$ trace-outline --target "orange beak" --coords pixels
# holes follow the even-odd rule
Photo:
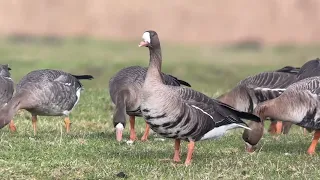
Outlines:
[[[145,47],[148,46],[149,43],[144,41],[141,41],[139,45],[137,46],[141,47]]]
[[[254,147],[251,145],[247,143],[245,143],[245,147],[247,152],[251,153],[254,152]]]
[[[123,129],[117,128],[116,129],[116,140],[120,142],[122,139],[122,133]]]

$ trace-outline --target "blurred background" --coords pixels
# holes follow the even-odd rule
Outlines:
[[[35,0],[31,1],[11,0],[2,0],[0,4],[0,62],[10,64],[13,78],[17,81],[29,71],[40,68],[51,68],[60,69],[77,74],[90,73],[96,77],[95,81],[85,82],[88,87],[104,88],[108,87],[108,81],[113,74],[124,67],[134,65],[148,66],[148,54],[147,49],[137,47],[142,35],[145,30],[153,29],[158,32],[162,45],[164,62],[163,71],[184,79],[192,83],[194,88],[213,94],[230,88],[241,79],[259,72],[276,69],[286,65],[300,66],[308,60],[318,57],[320,34],[320,1],[314,0],[292,0],[288,1],[270,0],[257,1],[253,0],[234,1],[230,0],[215,0],[191,1],[179,0],[149,1],[145,0],[127,1],[97,0]]]

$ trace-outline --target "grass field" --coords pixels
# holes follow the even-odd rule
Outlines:
[[[76,74],[92,74],[96,78],[91,81],[83,81],[85,88],[79,103],[71,115],[72,126],[70,134],[66,134],[62,117],[39,117],[38,126],[38,134],[34,137],[29,113],[25,111],[19,111],[15,118],[17,133],[10,133],[7,127],[0,130],[1,141],[0,146],[0,179],[115,179],[117,173],[124,172],[128,179],[294,179],[316,179],[320,173],[318,155],[310,156],[305,153],[311,141],[312,135],[303,136],[302,130],[298,127],[294,127],[288,136],[282,135],[276,138],[266,133],[260,144],[261,148],[253,154],[249,154],[244,151],[244,145],[241,138],[242,130],[235,130],[219,140],[204,141],[197,143],[192,166],[188,167],[158,160],[173,157],[173,140],[167,139],[161,141],[159,136],[151,134],[148,142],[137,141],[132,145],[127,145],[125,141],[129,138],[128,126],[124,133],[124,141],[120,143],[116,142],[111,119],[113,108],[108,92],[108,81],[113,74],[125,66],[138,65],[148,66],[148,49],[136,47],[138,42],[111,42],[83,39],[77,39],[49,42],[38,39],[25,41],[4,38],[0,40],[0,63],[9,63],[12,70],[13,79],[17,82],[24,75],[32,70],[42,68],[51,68],[64,70]],[[214,97],[228,90],[240,80],[249,75],[262,71],[272,70],[287,65],[300,66],[306,61],[318,56],[319,46],[301,47],[284,46],[258,49],[233,47],[187,46],[167,44],[162,41],[163,59],[163,72],[172,74],[191,83],[193,88]],[[140,138],[144,129],[144,123],[143,119],[138,119],[136,127]],[[186,158],[187,143],[182,143],[182,161]]]

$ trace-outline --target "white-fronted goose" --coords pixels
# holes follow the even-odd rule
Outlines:
[[[11,77],[11,75],[9,71],[12,69],[6,64],[7,65],[0,65],[0,109],[6,104],[7,104],[12,97],[14,92],[14,83]],[[13,132],[16,131],[16,128],[13,121],[12,119],[9,125],[9,129]]]
[[[130,140],[136,140],[136,135],[134,126],[135,124],[135,116],[141,117],[142,115],[140,109],[140,92],[147,72],[147,68],[138,66],[132,66],[123,69],[118,72],[110,79],[109,84],[109,93],[112,100],[116,107],[113,117],[113,122],[116,129],[116,139],[121,142],[122,138],[122,132],[126,124],[126,114],[129,115],[130,123]],[[190,87],[190,84],[184,81],[180,80],[175,77],[161,73],[163,79],[165,84],[170,85],[176,86],[185,85]],[[149,126],[146,122],[145,132],[141,139],[143,141],[147,140],[149,133]]]
[[[312,77],[301,80],[291,85],[278,97],[274,99],[266,101],[262,103],[258,104],[254,111],[261,119],[268,117],[278,119],[285,121],[291,122],[297,125],[305,128],[309,130],[315,130],[314,137],[312,143],[307,152],[310,154],[314,154],[316,145],[320,136],[320,103],[319,99],[320,91],[320,76],[315,76],[317,77]],[[249,139],[244,138],[246,145],[247,150],[251,151],[261,138],[263,133],[257,133],[263,125],[260,123],[252,123],[248,125],[254,129],[258,135],[254,138]],[[245,132],[248,138],[250,135],[252,138],[251,132]]]
[[[58,70],[45,69],[43,70],[36,70],[29,73],[25,76],[22,79],[17,85],[15,94],[5,107],[0,110],[0,128],[1,128],[8,124],[15,114],[19,109],[24,109],[28,111],[32,114],[32,122],[35,135],[36,133],[36,129],[37,115],[44,116],[66,116],[65,120],[66,130],[68,133],[70,129],[70,121],[68,116],[69,114],[78,102],[80,97],[80,93],[83,88],[80,79],[90,79],[94,78],[90,75],[74,75]]]
[[[217,98],[218,100],[236,108],[237,110],[252,113],[257,104],[267,100],[272,99],[279,96],[281,94],[277,90],[280,89],[284,89],[296,81],[296,76],[300,69],[301,68],[290,67],[292,66],[287,66],[280,69],[274,71],[264,72],[258,74],[253,76],[250,76],[243,80],[238,83],[237,86],[230,91],[222,95]],[[282,129],[282,121],[277,122],[277,121],[271,119],[271,124],[269,130],[269,132],[273,134],[277,134],[281,133]],[[291,123],[285,121],[283,130],[284,134],[287,134],[291,126]],[[274,91],[266,91],[271,89],[277,89]],[[260,88],[260,91],[256,90]],[[255,87],[256,91],[253,90]]]
[[[251,131],[247,131],[245,130],[243,134],[243,139],[244,139],[246,143],[246,147],[247,151],[252,152],[257,144],[261,138],[263,134],[263,131],[261,131],[263,126],[263,124],[252,122],[250,122],[249,125],[250,126],[252,130]],[[305,63],[300,69],[296,76],[296,82],[298,82],[306,78],[311,77],[319,77],[320,75],[320,59],[316,58]],[[279,91],[280,94],[284,91],[281,89],[273,89],[275,90],[269,89],[265,89],[265,93],[270,93],[270,91]],[[257,88],[258,89],[254,89],[255,93],[259,94],[261,93],[261,89]],[[304,128],[304,133],[306,132],[306,128]],[[290,122],[289,120],[288,122],[284,122],[286,123]],[[283,130],[286,131],[286,129]],[[288,126],[287,129],[289,128]]]
[[[157,33],[154,31],[147,31],[142,35],[143,40],[139,45],[139,47],[145,46],[149,48],[150,56],[149,66],[143,87],[141,93],[141,108],[142,114],[146,121],[155,132],[165,137],[175,139],[175,147],[173,160],[176,162],[180,162],[180,140],[184,140],[189,141],[187,157],[185,163],[188,166],[191,162],[192,154],[194,150],[195,141],[221,137],[228,130],[236,128],[247,128],[247,124],[239,118],[249,119],[260,122],[259,118],[249,113],[241,112],[226,104],[222,103],[203,94],[186,87],[165,85],[163,82],[163,78],[161,75],[161,68],[162,60],[160,42]]]

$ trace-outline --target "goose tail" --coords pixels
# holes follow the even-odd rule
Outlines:
[[[182,85],[190,87],[192,86],[187,82],[183,80],[181,80],[174,76],[170,75],[166,75],[164,77],[166,82],[167,81],[171,81],[172,83],[172,81],[176,83],[178,84],[176,85]]]
[[[90,80],[95,78],[91,75],[71,75],[80,80]]]
[[[257,122],[261,122],[261,119],[257,116],[251,113],[240,111],[229,105],[217,100],[214,101],[216,102],[220,105],[228,109],[238,116],[239,118],[244,119],[245,119]]]
[[[185,86],[190,87],[192,86],[187,82],[179,79],[178,78],[179,83]]]
[[[233,110],[236,114],[237,116],[243,119],[251,120],[252,121],[257,122],[261,122],[261,119],[257,116],[253,114],[245,112],[244,112]]]
[[[275,71],[276,72],[281,72],[294,74],[298,74],[300,70],[300,67],[299,67],[286,66],[282,68]]]

